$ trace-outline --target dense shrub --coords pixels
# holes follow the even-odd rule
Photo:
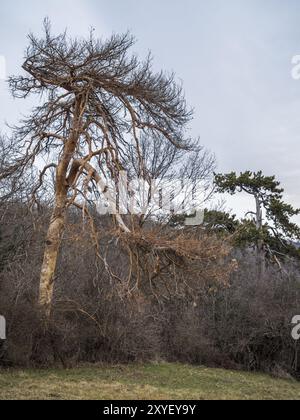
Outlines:
[[[160,299],[140,293],[124,294],[114,287],[101,262],[96,257],[89,239],[82,232],[79,242],[65,236],[58,271],[59,280],[55,292],[55,305],[51,324],[46,326],[40,319],[39,312],[35,306],[38,290],[39,271],[43,252],[43,217],[33,226],[30,222],[30,216],[25,209],[18,209],[18,217],[11,218],[9,214],[3,219],[1,234],[6,238],[5,249],[5,264],[1,265],[0,282],[0,314],[6,316],[8,327],[8,339],[0,349],[0,361],[1,365],[38,366],[50,366],[56,364],[72,366],[82,362],[107,362],[112,363],[157,360],[177,361],[229,368],[266,371],[279,375],[300,375],[300,363],[296,344],[291,337],[291,318],[300,311],[300,282],[299,267],[289,262],[282,271],[276,266],[268,267],[263,277],[258,275],[256,257],[249,251],[235,255],[240,267],[231,277],[229,284],[220,284],[208,279],[196,289],[185,294],[164,296]],[[128,262],[115,244],[111,249],[108,257],[119,276],[126,276]],[[15,226],[18,236],[6,235],[11,230],[11,225]]]
[[[239,257],[239,270],[232,277],[230,287],[205,289],[195,299],[194,306],[184,307],[183,303],[173,304],[168,314],[173,330],[164,334],[169,337],[168,344],[165,352],[175,360],[188,361],[192,363],[200,363],[225,367],[265,371],[276,374],[288,373],[297,376],[300,372],[300,367],[297,343],[291,338],[291,321],[294,315],[299,312],[300,292],[300,279],[298,269],[291,264],[286,267],[286,272],[282,273],[274,267],[269,267],[262,279],[257,276],[257,261],[252,254],[248,253]]]

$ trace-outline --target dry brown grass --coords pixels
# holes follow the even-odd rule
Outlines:
[[[39,370],[17,371],[1,371],[0,376],[0,400],[104,400],[108,399],[115,400],[153,400],[178,400],[274,400],[300,400],[300,384],[292,380],[279,380],[265,375],[236,372],[173,364],[149,364],[145,365],[116,366],[112,367],[102,366],[85,367],[71,370]]]

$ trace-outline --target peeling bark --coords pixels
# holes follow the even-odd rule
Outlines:
[[[39,305],[46,318],[50,318],[52,305],[56,267],[65,226],[65,222],[67,206],[67,199],[68,191],[70,186],[68,182],[71,178],[74,179],[73,168],[68,175],[68,169],[73,158],[79,138],[82,113],[85,103],[85,97],[79,96],[76,101],[74,112],[74,116],[73,125],[69,139],[66,139],[62,157],[57,167],[56,174],[55,199],[55,205],[49,226],[47,235],[43,261],[40,278],[39,297]]]
[[[65,210],[57,208],[53,212],[48,231],[47,236],[43,262],[41,271],[40,282],[39,301],[39,305],[43,310],[46,316],[49,317],[51,313],[51,309],[53,296],[55,271],[56,269],[59,252],[65,224]]]

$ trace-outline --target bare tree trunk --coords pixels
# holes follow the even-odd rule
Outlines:
[[[54,285],[54,279],[60,247],[65,225],[65,209],[57,205],[56,206],[53,212],[48,230],[44,254],[44,258],[41,270],[39,297],[39,305],[43,310],[47,318],[50,318],[53,295]]]
[[[258,241],[257,250],[258,259],[259,263],[258,267],[259,269],[259,275],[260,279],[264,276],[266,267],[264,242],[262,238],[261,237]],[[255,196],[256,202],[256,223],[257,231],[258,229],[260,235],[262,234],[263,226],[263,215],[261,205],[259,198],[259,197]]]
[[[63,234],[64,233],[67,203],[67,196],[71,181],[68,175],[68,171],[70,163],[74,155],[80,134],[80,130],[81,120],[85,103],[85,98],[79,95],[76,99],[74,110],[73,128],[70,136],[65,143],[62,157],[57,167],[56,173],[55,198],[55,204],[48,230],[44,255],[40,278],[39,301],[39,305],[47,319],[50,317],[53,297],[55,272]],[[74,174],[70,174],[71,178],[75,178]]]

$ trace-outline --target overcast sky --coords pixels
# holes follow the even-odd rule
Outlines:
[[[202,144],[213,151],[217,157],[219,171],[263,170],[267,175],[277,175],[285,187],[288,199],[300,207],[299,181],[300,175],[300,81],[292,79],[292,57],[300,54],[300,0],[150,0],[15,0],[1,2],[0,53],[6,60],[8,74],[18,74],[27,42],[26,35],[31,31],[39,34],[43,18],[47,16],[51,18],[54,31],[62,31],[66,26],[73,35],[87,35],[90,27],[95,28],[96,34],[103,37],[115,32],[123,32],[129,29],[138,38],[135,50],[143,57],[150,49],[155,57],[155,67],[175,71],[179,80],[183,82],[188,102],[195,110],[195,117],[191,127],[194,136],[200,135]],[[10,123],[16,122],[21,112],[25,112],[25,102],[11,100],[4,81],[0,81],[0,127],[6,119]]]

